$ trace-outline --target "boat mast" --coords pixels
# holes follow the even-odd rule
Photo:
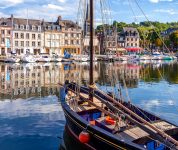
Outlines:
[[[93,25],[93,0],[90,0],[90,11],[89,9],[90,13],[90,69],[89,73],[90,79],[89,83],[91,87],[94,83],[93,78],[93,67],[94,69],[93,64],[93,28],[94,30]],[[92,92],[93,93],[92,87],[90,90],[90,98],[94,97],[93,96]]]

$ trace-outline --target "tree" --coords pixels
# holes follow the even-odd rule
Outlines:
[[[178,29],[177,31],[173,32],[169,37],[172,44],[173,48],[176,48],[177,50],[178,46]]]
[[[157,47],[161,47],[163,44],[160,38],[157,38],[155,42],[155,44]]]

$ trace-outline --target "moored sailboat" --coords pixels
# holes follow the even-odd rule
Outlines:
[[[137,149],[143,150],[145,149],[152,150],[177,149],[178,143],[178,128],[177,126],[138,107],[129,102],[125,102],[121,99],[113,98],[112,94],[108,94],[103,92],[97,88],[94,84],[93,77],[93,68],[94,70],[93,61],[93,0],[90,0],[90,73],[89,71],[90,79],[90,84],[88,87],[84,87],[72,82],[66,81],[64,86],[60,89],[61,100],[61,104],[63,108],[66,119],[66,128],[70,133],[72,138],[75,138],[79,145],[85,149],[99,150],[102,149],[112,150],[117,149],[128,149],[132,150]]]

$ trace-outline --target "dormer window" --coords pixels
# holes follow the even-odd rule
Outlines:
[[[26,30],[29,30],[29,25],[26,25]]]
[[[57,30],[58,31],[60,31],[60,27],[58,25]]]
[[[24,25],[20,25],[20,29],[23,30],[24,30]]]
[[[6,22],[2,22],[2,24],[0,25],[7,26],[7,23]]]
[[[48,30],[51,30],[51,26],[48,26]]]
[[[15,29],[18,29],[18,25],[16,23],[15,25]]]
[[[36,28],[33,24],[32,26],[32,30],[35,31],[36,29]]]
[[[41,31],[41,26],[38,26],[38,31]]]

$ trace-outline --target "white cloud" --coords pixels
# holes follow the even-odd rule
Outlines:
[[[68,0],[58,0],[58,2],[64,3]]]
[[[42,6],[49,9],[60,10],[64,10],[64,8],[60,6],[52,4],[46,4],[48,5],[44,5]]]
[[[173,15],[178,14],[178,12],[174,11],[176,10],[170,9],[158,9],[154,10],[154,12],[165,13],[169,13],[167,14]]]
[[[15,6],[19,4],[23,4],[22,3],[30,1],[31,0],[0,0],[0,8],[4,9],[10,7]]]
[[[164,2],[172,2],[174,0],[148,0],[153,3]]]

